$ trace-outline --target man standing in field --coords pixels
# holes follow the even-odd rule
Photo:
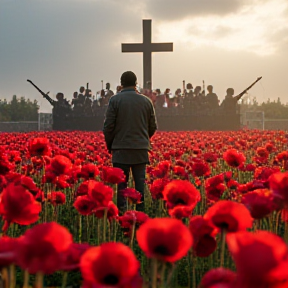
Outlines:
[[[135,189],[142,194],[142,201],[144,201],[144,190],[145,184],[146,164],[149,164],[148,151],[151,149],[150,140],[157,128],[155,113],[153,105],[149,98],[136,92],[137,79],[135,74],[130,71],[122,73],[121,80],[122,91],[110,98],[105,118],[103,131],[108,151],[112,154],[112,160],[113,166],[123,169],[126,178],[126,182],[120,183],[118,187],[117,204],[120,211],[123,210],[127,202],[121,194],[121,190],[126,189],[129,178],[130,171],[131,169],[135,184]],[[137,209],[143,209],[143,203],[138,205]]]

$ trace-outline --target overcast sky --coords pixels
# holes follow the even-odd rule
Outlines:
[[[168,87],[173,91],[182,87],[182,81],[191,82],[194,86],[201,85],[203,79],[207,85],[212,84],[221,101],[228,87],[234,87],[236,95],[262,75],[263,79],[250,90],[251,97],[256,97],[259,102],[280,97],[284,103],[288,102],[288,95],[286,87],[288,80],[288,0],[103,0],[0,0],[0,98],[11,98],[13,94],[39,100],[41,111],[49,111],[50,107],[26,80],[31,79],[46,92],[54,95],[59,91],[64,92],[67,98],[71,100],[73,92],[88,82],[94,93],[101,89],[101,80],[111,83],[114,90],[123,71],[132,70],[137,74],[139,84],[142,85],[142,53],[121,53],[121,43],[142,42],[142,19],[152,19],[152,42],[174,42],[174,52],[157,53],[153,54],[153,87],[163,90]]]

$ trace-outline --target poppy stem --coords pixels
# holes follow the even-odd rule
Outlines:
[[[162,264],[160,276],[161,280],[160,278],[161,283],[161,287],[165,288],[165,274],[166,268],[166,264],[165,262],[163,263]]]
[[[62,282],[62,286],[60,287],[65,288],[67,285],[67,281],[68,273],[66,272],[63,273]]]
[[[178,265],[174,263],[171,270],[168,275],[166,283],[166,286],[164,287],[172,287],[172,282],[171,284],[173,276],[177,266],[175,265]]]
[[[9,270],[10,273],[8,274],[10,274],[9,285],[10,288],[14,288],[16,286],[15,283],[16,285],[15,280],[15,267],[14,265],[10,265]]]
[[[100,245],[100,219],[97,219],[97,245]]]
[[[157,259],[153,259],[152,262],[152,288],[157,288],[157,284],[158,268],[158,263]]]
[[[43,280],[44,276],[42,272],[38,272],[36,275],[35,286],[35,288],[43,288]]]
[[[285,221],[285,222],[284,226],[285,224],[284,228],[285,226],[284,231],[284,239],[287,244],[288,242],[288,222]]]
[[[109,221],[107,221],[108,229],[108,241],[111,242],[111,222]]]
[[[191,251],[191,255],[192,269],[192,287],[195,288],[197,287],[196,282],[196,274],[197,258],[193,253],[193,251]]]
[[[1,272],[1,276],[3,284],[3,287],[5,288],[9,288],[9,281],[8,270],[6,267],[2,269]]]
[[[279,220],[279,219],[281,215],[281,211],[277,212],[276,213],[276,221],[275,230],[275,234],[278,234]]]
[[[81,243],[82,239],[82,217],[80,213],[79,216],[79,229],[78,242]]]
[[[104,212],[103,223],[103,243],[107,242],[106,241],[106,236],[107,220],[107,216],[108,208],[105,208]]]
[[[134,219],[131,231],[130,244],[129,246],[132,251],[133,249],[133,243],[134,239],[135,229],[136,222]]]
[[[221,246],[220,250],[221,248],[220,253],[220,267],[223,267],[224,265],[224,259],[225,251],[225,247],[226,241],[225,243],[226,233],[226,229],[222,229],[221,232]]]
[[[115,184],[114,187],[113,191],[114,189],[113,201],[116,206],[117,206],[117,200],[118,188],[118,184]]]
[[[113,239],[115,243],[117,239],[117,231],[118,225],[117,227],[117,222],[114,218],[113,221],[113,227],[114,239]]]
[[[23,288],[29,288],[29,276],[30,276],[28,271],[26,269],[24,272],[24,281]]]

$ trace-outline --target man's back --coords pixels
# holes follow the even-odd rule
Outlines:
[[[122,91],[111,97],[106,114],[103,130],[108,151],[112,153],[112,162],[114,167],[119,168],[123,171],[126,179],[122,182],[118,183],[117,204],[119,211],[123,213],[128,209],[126,200],[121,191],[127,188],[131,170],[135,185],[135,188],[141,195],[140,203],[136,205],[136,209],[144,212],[144,194],[145,186],[146,166],[149,162],[148,150],[150,150],[150,139],[156,131],[157,127],[154,108],[150,99],[143,95],[136,93],[137,77],[132,71],[125,71],[120,78]]]
[[[134,89],[123,89],[121,92],[112,97],[111,97],[107,111],[103,130],[108,148],[113,149],[150,149],[150,143],[149,139],[155,132],[157,128],[153,104],[149,98],[143,95],[136,93]]]

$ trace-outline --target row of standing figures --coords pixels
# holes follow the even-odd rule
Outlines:
[[[183,89],[178,88],[173,96],[168,87],[163,94],[159,89],[154,90],[143,89],[138,92],[141,93],[150,98],[156,109],[170,108],[172,107],[183,110],[192,114],[201,111],[205,113],[218,110],[223,111],[223,113],[236,113],[237,107],[237,103],[247,91],[259,81],[263,77],[259,77],[256,81],[242,92],[236,96],[234,96],[234,88],[228,88],[225,98],[221,104],[216,93],[213,92],[213,85],[208,85],[207,87],[208,93],[205,92],[205,88],[202,90],[201,86],[196,86],[194,90],[191,83],[187,83],[186,88],[183,80]],[[53,115],[61,117],[72,116],[92,116],[98,114],[99,109],[107,106],[111,97],[113,97],[114,93],[110,88],[110,83],[106,83],[106,90],[102,87],[101,91],[97,92],[96,96],[92,96],[92,92],[89,88],[87,82],[87,87],[81,86],[79,92],[74,92],[73,98],[70,105],[68,100],[65,98],[63,93],[57,93],[56,97],[57,101],[50,98],[47,93],[45,93],[36,86],[31,80],[26,80],[29,82],[48,100],[53,107]],[[116,90],[116,94],[121,92],[121,86],[117,86]]]

